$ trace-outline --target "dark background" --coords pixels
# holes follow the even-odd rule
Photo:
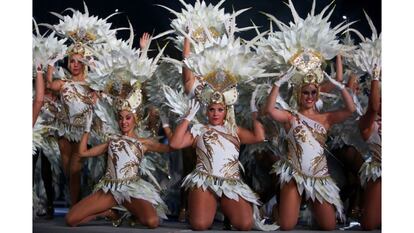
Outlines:
[[[117,10],[124,13],[112,17],[108,21],[115,27],[128,27],[127,17],[131,21],[135,34],[134,43],[134,47],[138,47],[139,38],[143,32],[148,32],[157,34],[170,29],[170,22],[175,16],[166,10],[154,4],[161,4],[180,12],[182,5],[178,0],[114,0],[110,1],[98,0],[85,0],[89,10],[89,14],[105,18]],[[238,10],[245,8],[252,7],[251,9],[238,16],[236,20],[238,27],[242,27],[251,26],[251,20],[257,25],[263,26],[260,31],[268,30],[269,26],[269,22],[266,16],[260,13],[260,11],[272,14],[282,21],[286,23],[293,20],[289,9],[282,0],[226,0],[222,6],[229,14],[233,9]],[[330,18],[333,26],[343,21],[343,16],[346,15],[349,21],[359,20],[352,27],[358,30],[366,37],[371,35],[371,31],[365,18],[363,11],[364,9],[371,18],[379,33],[381,30],[381,1],[377,0],[337,0],[332,4],[336,6],[334,12]],[[52,11],[62,13],[66,8],[70,7],[84,12],[83,0],[33,0],[33,18],[39,23],[48,23],[53,24],[58,23],[58,18],[48,12]],[[311,8],[313,0],[292,0],[300,17],[304,18]],[[316,8],[315,13],[319,13],[332,0],[316,0]],[[165,53],[173,57],[178,57],[178,52],[171,43],[167,48]],[[239,34],[242,38],[249,39],[253,38],[257,34],[252,30]],[[124,39],[128,39],[129,35],[129,31],[119,31],[117,36]],[[206,3],[218,4],[219,0],[206,0]],[[194,3],[196,0],[186,0],[187,3]],[[44,27],[39,29],[43,32],[46,30]]]

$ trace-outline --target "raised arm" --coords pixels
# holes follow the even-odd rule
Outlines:
[[[169,145],[163,144],[151,139],[143,139],[141,140],[145,148],[145,151],[150,151],[155,152],[164,153],[172,151],[172,150]]]
[[[168,122],[169,122],[167,116],[164,114],[165,113],[161,111],[160,110],[159,115],[164,132],[168,139],[168,141],[171,141],[173,133]]]
[[[252,113],[253,125],[253,132],[247,129],[239,127],[237,131],[237,133],[239,137],[242,144],[253,144],[257,143],[262,142],[265,140],[265,131],[263,126],[257,119],[258,112],[254,112]]]
[[[255,101],[257,95],[258,87],[257,85],[256,87],[252,94],[250,102],[250,109],[252,113],[253,127],[253,133],[249,130],[242,128],[238,128],[238,129],[237,133],[239,137],[242,144],[252,144],[264,141],[265,137],[265,133],[263,125],[257,120],[258,110]]]
[[[342,83],[343,79],[343,68],[342,59],[341,55],[337,55],[336,58],[336,80],[341,83]],[[334,89],[336,88],[335,85],[330,82],[325,82],[321,85],[320,90],[322,92],[330,92]]]
[[[92,123],[92,112],[91,112],[87,115],[85,125],[85,131],[81,138],[81,140],[79,146],[79,150],[78,152],[80,157],[91,157],[98,156],[102,154],[107,151],[108,145],[108,143],[104,143],[93,147],[89,149],[87,148],[87,144],[89,137],[91,127]]]
[[[192,99],[191,101],[190,99],[190,106],[191,106],[188,114],[187,115],[176,128],[172,136],[169,144],[171,148],[176,149],[180,149],[188,147],[192,145],[194,141],[194,138],[188,129],[189,125],[191,121],[195,116],[199,108],[199,104],[196,100]]]
[[[64,58],[64,54],[58,54],[53,58],[52,58],[48,61],[48,65],[46,77],[47,78],[46,87],[51,90],[54,91],[59,91],[63,85],[64,83],[65,82],[61,80],[57,80],[53,81],[53,73],[55,68],[54,66],[56,62]]]
[[[277,121],[282,123],[286,123],[290,122],[292,115],[287,111],[275,108],[276,99],[279,94],[279,90],[280,86],[292,77],[294,73],[294,69],[292,66],[285,75],[280,78],[275,82],[269,95],[266,102],[265,109],[266,113],[270,115],[271,118]]]
[[[346,107],[342,109],[337,111],[329,112],[325,113],[326,119],[327,125],[328,123],[328,128],[334,124],[336,124],[344,121],[355,112],[356,108],[352,98],[350,94],[348,92],[343,84],[333,79],[327,74],[324,71],[324,74],[328,79],[334,85],[341,90],[341,94]]]
[[[195,79],[194,75],[191,70],[183,66],[182,71],[183,82],[185,93],[188,94],[190,93],[195,81]],[[190,41],[186,38],[184,39],[183,54],[183,59],[184,59],[188,58],[191,52],[191,50]]]
[[[368,106],[367,111],[361,118],[359,124],[360,131],[363,139],[366,140],[369,138],[372,132],[374,122],[376,117],[380,111],[380,100],[379,79],[379,70],[375,78],[375,76],[374,76],[371,82],[371,92],[369,98]]]
[[[38,67],[37,65],[37,74],[35,84],[35,98],[33,103],[32,122],[32,127],[34,126],[42,107],[44,102],[45,82],[44,84],[43,73],[41,66],[40,64]]]
[[[140,38],[139,42],[141,51],[145,48],[150,40],[150,34],[146,32],[144,32],[142,36]]]

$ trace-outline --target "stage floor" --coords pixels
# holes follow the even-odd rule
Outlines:
[[[64,218],[63,216],[58,216],[51,220],[37,219],[33,221],[33,233],[61,233],[66,232],[89,233],[93,232],[106,233],[104,232],[113,233],[133,233],[158,232],[162,233],[179,232],[190,232],[191,230],[188,223],[181,223],[173,219],[162,222],[158,228],[154,229],[148,229],[140,225],[130,226],[127,221],[124,221],[122,225],[115,229],[110,222],[103,219],[93,221],[79,227],[69,227],[65,225]],[[226,232],[236,232],[234,231],[223,230],[223,222],[215,222],[211,230],[205,231],[210,233],[217,232],[223,233]],[[308,228],[310,227],[297,226],[296,229],[289,232],[298,233],[310,232],[314,233],[323,232]],[[356,230],[346,230],[347,233],[365,232],[357,228]],[[376,230],[369,232],[373,233],[378,233],[382,230]],[[346,232],[339,229],[331,232]]]

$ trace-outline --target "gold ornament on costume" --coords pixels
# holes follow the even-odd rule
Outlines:
[[[86,58],[87,57],[89,57],[93,55],[91,51],[86,46],[86,45],[81,42],[78,42],[72,45],[68,48],[67,53],[69,56],[69,57],[75,54],[80,54]]]
[[[237,84],[237,78],[228,72],[220,70],[218,71],[214,71],[206,75],[202,80],[210,84],[216,91],[220,91],[220,92],[226,89],[231,86],[233,86]]]
[[[120,79],[118,80],[110,80],[108,83],[105,88],[105,92],[111,95],[120,97],[121,98],[125,99],[128,94],[129,93],[130,93],[133,87],[127,82],[123,81]]]
[[[191,35],[194,40],[198,42],[205,43],[207,39],[208,38],[206,33],[202,27],[199,27],[193,31]],[[213,38],[217,38],[221,35],[220,34],[215,28],[211,26],[211,27],[208,28],[208,30]]]
[[[222,94],[223,93],[221,93],[217,91],[215,91],[211,96],[211,101],[209,102],[214,103],[220,104],[218,103],[224,103],[224,98]]]
[[[296,67],[296,68],[302,76],[302,80],[300,80],[300,84],[315,84],[317,85],[323,81],[323,74],[321,66],[324,60],[321,54],[311,49],[301,49],[294,55],[289,59],[289,63]]]
[[[221,70],[211,72],[201,79],[204,84],[195,90],[195,94],[201,103],[208,105],[212,103],[228,105],[233,105],[237,100],[238,96],[237,87],[236,89],[237,82],[237,78],[233,75],[228,72]]]
[[[69,37],[71,37],[74,41],[78,42],[85,43],[91,42],[96,40],[96,35],[93,34],[93,33],[86,31],[83,29],[75,29],[77,30],[68,32]]]
[[[124,110],[129,111],[133,113],[137,113],[138,107],[141,105],[142,101],[141,84],[137,81],[131,88],[126,98],[122,97],[125,96],[125,92],[124,93],[120,93],[120,95],[115,98],[115,106],[118,111],[122,111]],[[123,91],[126,91],[126,87]]]

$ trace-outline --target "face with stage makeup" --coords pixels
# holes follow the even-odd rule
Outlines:
[[[215,126],[216,125],[222,125],[224,124],[224,120],[226,116],[227,111],[225,105],[220,103],[213,103],[209,105],[207,109],[207,115],[209,123],[210,124]]]
[[[83,73],[85,68],[85,64],[83,64],[82,60],[84,55],[77,53],[69,56],[68,64],[68,68],[72,76],[77,76]]]
[[[318,87],[314,84],[303,85],[302,87],[299,94],[299,103],[300,109],[304,110],[314,108],[315,104],[319,97],[319,91]]]
[[[122,134],[127,135],[133,132],[137,123],[137,117],[133,112],[126,110],[121,110],[123,111],[118,111],[118,121],[119,127],[122,133]]]

